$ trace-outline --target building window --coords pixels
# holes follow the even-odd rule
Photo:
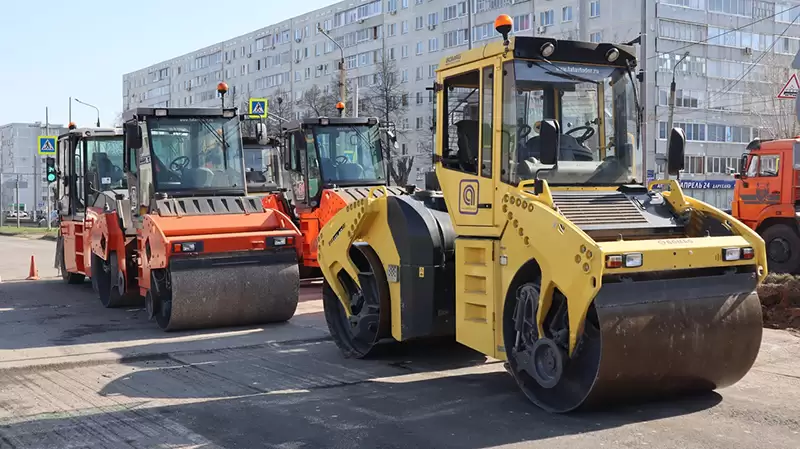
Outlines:
[[[408,20],[401,22],[401,34],[407,34],[409,30]]]
[[[672,39],[685,42],[698,42],[705,41],[707,34],[707,27],[703,25],[692,24],[688,23],[671,21],[663,19],[659,21],[659,37],[667,39]]]
[[[542,11],[540,14],[540,24],[543,26],[549,26],[553,24],[554,20],[554,11],[552,10],[548,10],[546,11]]]
[[[523,15],[518,15],[513,18],[513,32],[515,33],[530,30],[531,28],[531,14],[525,14]]]
[[[418,30],[422,29],[424,25],[424,19],[422,16],[418,16],[415,20],[415,29]]]
[[[430,52],[434,52],[439,50],[438,43],[438,38],[430,38],[428,44],[429,49],[428,51]]]
[[[593,17],[598,17],[600,14],[600,4],[599,0],[594,0],[590,2],[590,17],[595,18]]]
[[[590,34],[590,42],[596,43],[601,42],[602,38],[602,33],[600,32],[594,32]]]
[[[564,22],[568,22],[572,21],[572,15],[573,13],[572,6],[564,6],[562,9],[562,17],[561,21]]]
[[[692,108],[701,108],[704,106],[705,92],[703,91],[688,90],[682,89],[676,89],[675,107]],[[669,91],[665,89],[660,89],[659,94],[659,105],[664,106],[669,106]]]
[[[708,11],[713,12],[748,17],[752,17],[752,2],[740,0],[736,1],[728,0],[708,0]]]
[[[424,47],[423,42],[418,42],[416,45],[416,53],[417,55],[421,55],[423,53]]]
[[[705,9],[705,0],[661,0],[663,3],[676,6],[679,6],[692,9],[696,9],[700,10]]]
[[[685,156],[684,161],[684,167],[683,172],[689,174],[701,174],[705,173],[705,156]]]
[[[797,6],[790,3],[784,2],[776,2],[775,5],[776,14],[775,18],[776,22],[789,23],[795,22],[800,14],[800,8],[797,8]]]

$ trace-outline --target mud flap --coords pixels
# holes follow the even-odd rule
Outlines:
[[[299,301],[299,273],[296,254],[293,250],[254,255],[234,255],[184,259],[176,258],[170,261],[171,289],[171,302],[168,322],[158,324],[165,330],[190,329],[263,324],[286,321],[294,315]]]
[[[727,275],[604,284],[594,302],[599,326],[600,340],[588,341],[580,348],[585,362],[599,358],[595,378],[583,377],[583,388],[590,387],[584,403],[589,406],[598,403],[671,396],[676,394],[717,389],[734,384],[747,374],[759,353],[763,331],[761,305],[756,292],[757,280],[755,274],[731,274]],[[591,323],[586,323],[590,333]]]

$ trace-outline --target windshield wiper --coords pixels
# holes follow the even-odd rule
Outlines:
[[[583,82],[597,85],[600,82],[582,77],[578,75],[573,74],[566,71],[552,62],[544,58],[541,59],[548,64],[563,73],[563,75],[558,74],[551,72],[547,73],[554,76],[565,77],[573,80]],[[544,70],[547,70],[540,64],[532,60],[531,63]]]

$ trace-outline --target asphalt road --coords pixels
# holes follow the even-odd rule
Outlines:
[[[372,360],[344,360],[327,335],[317,288],[306,289],[297,314],[290,322],[280,325],[164,334],[136,308],[110,310],[101,308],[89,285],[67,286],[51,271],[54,243],[0,237],[0,415],[0,448],[204,448],[457,448],[461,449],[542,447],[553,449],[642,448],[797,449],[800,445],[800,338],[786,332],[767,330],[757,364],[739,384],[704,396],[619,408],[600,413],[549,415],[525,401],[500,364],[454,344],[417,345],[395,348]],[[42,281],[24,281],[31,253],[36,255]]]

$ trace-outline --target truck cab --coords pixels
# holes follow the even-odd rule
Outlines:
[[[732,203],[732,215],[760,234],[765,241],[770,271],[789,273],[800,273],[800,230],[797,219],[800,211],[800,169],[800,139],[756,140],[747,145],[747,151],[742,157],[741,172],[735,175],[734,199]]]

